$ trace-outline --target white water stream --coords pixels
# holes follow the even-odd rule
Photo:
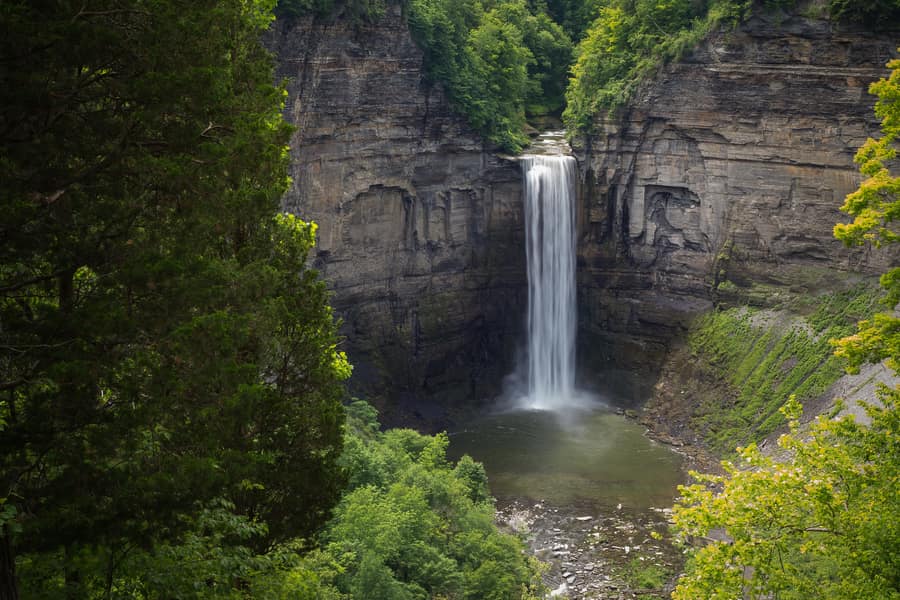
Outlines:
[[[558,133],[554,132],[541,137],[536,145],[538,153],[522,157],[525,189],[526,246],[528,278],[528,333],[527,394],[519,403],[524,409],[557,410],[570,406],[575,394],[576,293],[575,288],[575,159],[564,153],[566,148]]]

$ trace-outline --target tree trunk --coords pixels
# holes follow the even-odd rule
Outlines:
[[[15,570],[15,559],[10,537],[5,526],[0,529],[0,600],[18,600],[19,598]]]

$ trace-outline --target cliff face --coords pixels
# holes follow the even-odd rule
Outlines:
[[[604,122],[580,151],[585,181],[581,212],[580,275],[582,348],[593,349],[592,363],[626,367],[654,362],[690,318],[718,300],[774,305],[791,293],[815,293],[862,275],[882,272],[897,255],[846,250],[832,235],[833,224],[848,218],[837,210],[860,180],[853,157],[857,148],[878,130],[867,85],[887,73],[884,65],[894,54],[898,36],[839,29],[829,21],[782,16],[779,20],[759,15],[734,32],[713,35],[689,57],[668,67],[646,86],[624,114]]]
[[[868,83],[886,74],[885,63],[894,54],[897,36],[842,29],[824,19],[757,16],[735,32],[714,34],[688,58],[669,66],[647,84],[625,112],[604,122],[578,151],[583,177],[579,210],[579,262],[580,358],[589,371],[622,369],[623,374],[654,367],[693,316],[718,301],[773,306],[792,294],[812,294],[882,272],[898,255],[844,249],[832,236],[833,223],[846,218],[837,208],[861,180],[852,159],[859,145],[877,130]],[[526,294],[521,179],[518,163],[495,155],[452,111],[440,88],[426,83],[421,50],[413,43],[398,7],[391,7],[379,23],[360,26],[305,18],[276,24],[267,41],[278,57],[278,75],[288,80],[287,114],[298,129],[292,141],[292,186],[284,207],[320,225],[315,263],[332,289],[334,310],[344,323],[347,350],[355,366],[354,385],[368,397],[389,396],[391,405],[425,413],[424,397],[441,404],[490,397],[510,368],[515,344],[521,339]],[[644,398],[652,378],[622,379],[624,393]]]
[[[522,326],[526,293],[521,178],[518,164],[490,152],[459,116],[453,114],[440,88],[426,84],[422,53],[411,38],[398,6],[389,6],[387,14],[376,24],[355,27],[345,22],[323,22],[309,18],[277,23],[267,41],[278,57],[278,76],[288,80],[287,115],[297,129],[291,144],[292,188],[284,200],[285,208],[319,224],[316,265],[333,291],[332,305],[343,324],[347,352],[355,368],[352,383],[369,397],[390,392],[392,406],[414,401],[419,395],[445,401],[489,397],[507,369]]]

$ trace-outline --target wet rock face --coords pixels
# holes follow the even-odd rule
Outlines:
[[[751,296],[765,304],[767,293],[749,293],[760,286],[810,293],[856,274],[879,273],[898,257],[847,250],[831,236],[834,223],[848,220],[838,208],[861,181],[852,156],[865,139],[879,131],[867,85],[887,73],[884,65],[895,53],[897,34],[880,34],[841,28],[823,19],[757,16],[736,32],[715,34],[692,55],[664,70],[618,118],[605,121],[581,151],[584,180],[580,218],[580,293],[582,348],[593,349],[592,363],[625,366],[636,361],[655,362],[671,336],[677,334],[695,313],[709,309],[714,298]]]
[[[422,52],[411,39],[399,6],[392,6],[378,23],[356,27],[343,21],[327,22],[305,18],[276,24],[266,41],[277,56],[279,77],[288,80],[287,116],[297,128],[291,143],[292,187],[284,200],[284,208],[319,224],[315,262],[333,292],[332,305],[344,323],[345,347],[355,368],[353,379],[357,392],[370,398],[391,391],[391,402],[416,404],[420,395],[445,402],[489,397],[507,369],[522,327],[526,292],[521,177],[517,162],[497,157],[451,110],[440,88],[426,84]]]

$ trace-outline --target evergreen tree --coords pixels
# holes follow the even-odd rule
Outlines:
[[[14,557],[26,554],[55,557],[60,566],[53,574],[71,597],[82,596],[84,556],[102,556],[111,573],[131,549],[179,537],[184,519],[215,498],[227,498],[238,512],[264,523],[254,542],[261,547],[284,537],[310,534],[337,497],[341,479],[334,463],[340,446],[342,380],[350,368],[336,348],[335,328],[322,282],[304,265],[315,227],[274,212],[287,183],[285,146],[289,132],[280,115],[284,92],[272,83],[272,59],[258,42],[273,8],[266,0],[100,0],[74,3],[63,0],[10,0],[0,11],[0,179],[0,341],[0,597],[15,597]]]

